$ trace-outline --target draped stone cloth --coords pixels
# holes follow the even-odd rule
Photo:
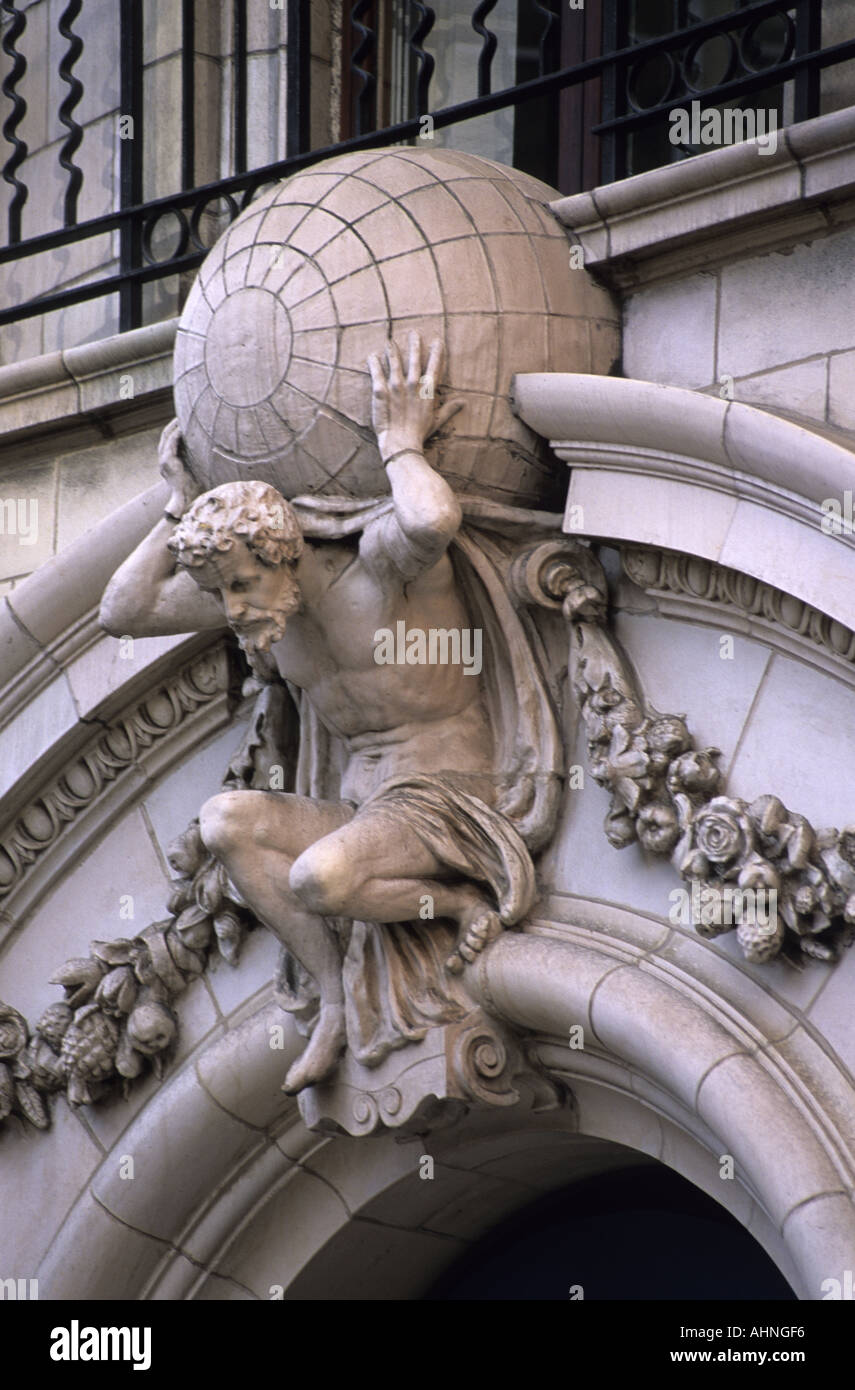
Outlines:
[[[494,740],[494,763],[488,801],[449,770],[421,770],[387,780],[356,809],[356,817],[376,815],[399,817],[450,873],[485,885],[505,926],[517,924],[533,904],[536,888],[532,854],[545,846],[553,833],[561,789],[563,749],[542,641],[529,613],[515,607],[506,584],[509,565],[522,546],[561,533],[561,515],[525,511],[476,497],[462,495],[463,522],[449,552],[472,626],[483,630],[483,687]],[[386,924],[328,919],[343,943],[348,1042],[353,1055],[366,1065],[377,1065],[393,1049],[424,1037],[430,1027],[463,1017],[473,1007],[459,981],[444,968],[457,936],[454,924],[437,920]],[[346,762],[347,747],[323,725],[304,694],[289,687],[300,714],[299,750],[291,788],[298,794],[328,800],[340,799],[340,778]],[[306,538],[338,540],[382,523],[394,511],[390,497],[367,501],[314,497],[291,501]],[[315,983],[288,951],[284,949],[277,980],[278,1001],[295,1016],[302,1031],[310,1032],[318,1009]],[[404,582],[408,577],[403,558],[399,566]]]

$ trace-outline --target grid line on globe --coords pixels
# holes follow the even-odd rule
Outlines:
[[[389,336],[405,346],[408,331],[417,330],[425,343],[441,337],[447,352],[440,394],[464,402],[450,427],[428,444],[427,457],[458,491],[518,505],[552,505],[561,494],[562,475],[546,445],[514,415],[510,396],[513,373],[540,371],[608,372],[615,354],[617,327],[609,298],[583,271],[570,275],[567,235],[547,207],[556,192],[516,170],[458,151],[403,148],[338,156],[265,190],[243,211],[211,249],[189,294],[176,336],[175,400],[190,469],[205,488],[247,477],[272,484],[290,499],[299,495],[378,496],[389,492],[370,422],[369,353],[382,351]]]

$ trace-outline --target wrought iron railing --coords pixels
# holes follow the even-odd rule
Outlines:
[[[0,265],[118,230],[119,271],[0,309],[0,325],[118,293],[122,331],[141,324],[143,284],[197,268],[207,251],[202,229],[206,210],[223,200],[233,218],[263,186],[330,155],[418,140],[429,132],[596,82],[602,82],[602,119],[588,132],[603,142],[603,168],[606,180],[627,173],[627,141],[693,98],[715,106],[794,83],[794,120],[819,114],[819,73],[855,57],[855,37],[822,49],[820,0],[757,0],[723,15],[640,42],[630,40],[624,26],[605,19],[602,53],[569,66],[555,65],[561,0],[531,0],[541,24],[534,77],[493,92],[492,74],[498,41],[488,22],[497,0],[482,0],[471,12],[471,25],[480,41],[471,99],[431,110],[434,57],[426,46],[437,18],[434,6],[409,0],[410,33],[404,37],[410,65],[408,118],[376,129],[378,36],[373,0],[357,0],[350,8],[351,39],[349,66],[353,135],[323,148],[309,149],[310,11],[308,0],[285,0],[288,11],[286,157],[259,168],[247,169],[247,0],[230,0],[233,29],[233,174],[197,187],[194,152],[194,0],[180,0],[183,43],[181,63],[181,190],[144,202],[142,176],[145,147],[145,114],[142,97],[142,46],[143,0],[120,0],[120,110],[134,122],[135,138],[121,144],[119,208],[105,215],[78,222],[78,202],[84,173],[75,160],[84,132],[74,115],[84,89],[74,71],[83,45],[74,28],[84,0],[68,0],[58,28],[66,45],[58,74],[68,89],[58,113],[67,132],[58,159],[67,176],[62,227],[33,236],[22,236],[22,214],[29,191],[22,173],[28,150],[18,131],[27,109],[25,90],[26,64],[19,49],[27,14],[11,0],[0,0],[0,16],[7,23],[1,44],[9,65],[1,87],[11,106],[2,131],[11,148],[2,175],[13,191],[8,207],[8,244],[0,250]],[[705,87],[698,79],[700,53],[709,40],[720,40],[727,50],[720,80]],[[783,40],[772,62],[756,66],[758,26],[777,16]],[[643,74],[652,61],[664,66],[662,89],[645,105]],[[159,259],[159,227],[167,216],[178,221],[174,245]]]

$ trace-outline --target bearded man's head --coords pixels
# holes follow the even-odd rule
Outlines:
[[[293,569],[303,550],[303,539],[294,509],[275,488],[259,482],[233,482],[219,486],[195,499],[166,544],[178,563],[187,568],[201,588],[217,593],[241,645],[248,656],[266,651],[284,635],[286,620],[301,605],[300,593]]]

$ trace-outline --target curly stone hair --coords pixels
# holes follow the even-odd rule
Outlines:
[[[303,549],[303,538],[294,510],[275,488],[259,482],[235,482],[222,485],[198,497],[184,515],[166,545],[179,562],[186,567],[202,566],[216,554],[230,551],[239,537],[262,563],[272,568],[297,560]]]

